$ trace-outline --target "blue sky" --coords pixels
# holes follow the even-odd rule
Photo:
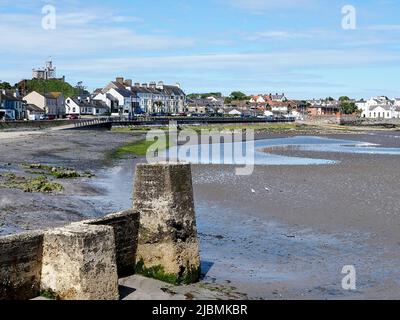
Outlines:
[[[120,75],[139,83],[162,80],[169,83],[179,82],[186,92],[220,91],[227,95],[234,90],[241,90],[249,94],[284,92],[291,98],[305,98],[347,95],[357,98],[378,95],[400,97],[399,77],[400,73],[400,0],[228,0],[152,0],[95,1],[91,0],[0,0],[0,80],[14,83],[23,78],[30,78],[32,67],[40,67],[48,57],[52,57],[58,69],[58,75],[65,75],[69,83],[81,81],[91,89],[104,86],[112,79]],[[356,30],[343,30],[342,25],[342,8],[345,4],[355,6],[357,17]],[[56,8],[56,30],[46,30],[42,28],[42,7],[49,4]]]

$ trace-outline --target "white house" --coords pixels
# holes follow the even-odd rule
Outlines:
[[[111,109],[113,114],[123,115],[132,115],[142,113],[173,113],[184,112],[186,105],[186,96],[179,84],[173,85],[166,85],[162,82],[151,82],[150,84],[144,83],[142,84],[138,83],[132,84],[132,80],[125,80],[121,76],[114,81],[110,82],[104,89],[99,90],[93,95],[95,99],[104,101]]]
[[[258,96],[254,96],[250,99],[250,103],[264,103],[267,101],[260,95]]]
[[[32,104],[27,104],[26,107],[27,115],[27,119],[30,120],[34,121],[36,120],[40,120],[45,114],[44,110],[43,110],[37,106]]]
[[[379,119],[383,119],[400,118],[400,100],[398,105],[396,103],[396,99],[392,100],[384,96],[377,97],[373,97],[366,101],[363,100],[356,102],[356,106],[361,110],[361,117],[366,118]]]
[[[274,113],[288,113],[288,106],[286,105],[277,105],[275,106],[271,106],[271,111]]]
[[[90,115],[99,116],[103,115],[110,114],[110,108],[106,104],[106,103],[100,100],[94,100],[90,98],[90,96],[85,97],[81,97],[77,96],[78,97],[68,97],[65,101],[66,110],[66,114],[71,115]]]
[[[237,116],[235,117],[240,116],[243,115],[241,114],[243,113],[235,109],[232,110],[227,113],[232,116]]]
[[[368,118],[386,118],[388,119],[393,118],[394,110],[391,105],[377,105],[369,108],[369,111]]]

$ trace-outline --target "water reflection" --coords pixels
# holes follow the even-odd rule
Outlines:
[[[195,164],[226,164],[243,165],[247,164],[266,165],[323,165],[336,163],[336,161],[325,159],[316,159],[279,155],[271,153],[275,150],[282,150],[283,147],[304,151],[333,152],[368,154],[377,154],[400,155],[400,148],[381,148],[369,143],[356,141],[305,136],[296,136],[298,137],[271,139],[267,139],[244,142],[233,142],[213,144],[199,144],[188,146],[175,146],[162,153],[160,157],[167,158],[172,154],[177,154],[180,161],[186,161]]]

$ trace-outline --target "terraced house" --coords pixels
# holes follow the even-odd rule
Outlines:
[[[186,105],[186,95],[179,84],[173,85],[166,85],[162,82],[153,82],[140,84],[140,83],[133,84],[131,80],[119,77],[114,81],[110,82],[105,88],[96,90],[93,95],[93,99],[98,100],[102,100],[111,110],[113,115],[128,116],[132,116],[136,114],[175,114],[184,112]]]
[[[66,114],[69,115],[75,115],[79,116],[86,115],[92,115],[96,116],[109,115],[110,113],[110,109],[103,101],[99,100],[94,100],[89,96],[75,96],[73,97],[69,97],[65,100]]]
[[[23,120],[26,115],[26,111],[25,106],[23,101],[16,92],[11,92],[4,90],[0,90],[0,120],[5,121],[10,120],[8,121],[17,120]]]
[[[64,95],[60,92],[50,92],[42,94],[34,91],[27,95],[23,98],[27,103],[35,106],[39,108],[45,112],[49,116],[55,118],[64,118],[65,114]]]

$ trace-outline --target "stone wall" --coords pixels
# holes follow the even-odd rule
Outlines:
[[[86,223],[94,225],[103,225],[112,226],[114,230],[115,243],[116,247],[116,254],[118,273],[120,277],[128,276],[134,274],[135,270],[139,224],[139,213],[132,210],[131,210],[109,215],[103,218],[86,222]]]
[[[198,281],[200,269],[200,262],[192,184],[191,169],[189,164],[178,163],[174,164],[138,164],[136,171],[134,198],[134,208],[140,212],[140,222],[137,261],[137,272],[147,276],[174,283],[190,283]]]
[[[99,219],[79,222],[63,228],[21,234],[12,236],[0,237],[0,300],[23,300],[37,297],[41,291],[46,291],[61,299],[117,299],[117,278],[133,274],[135,270],[139,223],[139,213],[132,210],[127,211],[111,214]],[[107,230],[112,230],[110,235]]]
[[[7,300],[16,299],[20,300],[33,298],[39,295],[40,289],[40,282],[42,263],[43,239],[43,232],[33,232],[31,233],[26,233],[13,236],[0,237],[0,300],[9,299]]]

